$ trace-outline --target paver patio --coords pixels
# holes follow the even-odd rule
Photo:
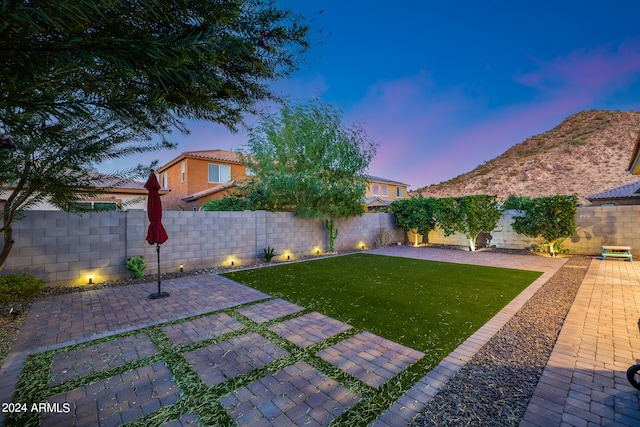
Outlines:
[[[242,425],[326,425],[362,400],[362,396],[350,389],[350,384],[321,367],[325,361],[341,369],[364,387],[376,388],[420,358],[421,353],[367,332],[354,331],[346,324],[318,313],[306,313],[303,308],[211,274],[164,281],[163,286],[172,297],[153,301],[146,297],[155,290],[155,283],[71,294],[35,301],[17,340],[0,373],[0,402],[13,402],[13,394],[29,353],[50,356],[49,379],[45,402],[73,405],[68,412],[47,412],[42,418],[43,425],[116,425],[145,417],[161,416],[168,426],[211,424],[211,416],[223,416]],[[639,265],[610,260],[593,262],[539,386],[525,419],[535,426],[541,410],[561,412],[560,420],[568,425],[582,425],[575,420],[593,421],[592,413],[613,414],[613,420],[628,425],[629,419],[639,423],[636,391],[625,384],[624,371],[640,354],[640,337],[636,323],[640,306]],[[545,271],[544,275],[457,349],[394,404],[373,425],[405,425],[452,375],[477,351],[562,264],[562,260],[536,257],[405,247],[393,247],[371,253]],[[184,401],[192,392],[212,392],[218,403],[209,408],[189,408]],[[558,384],[556,363],[566,364],[573,359],[578,374],[568,376],[569,386]],[[551,408],[548,390],[565,389],[565,399]],[[322,362],[315,366],[295,358],[295,354],[306,351]],[[598,298],[581,296],[584,289],[596,289],[611,285]],[[583,376],[589,356],[598,363],[587,379]],[[312,346],[337,337],[338,341],[317,351]],[[193,371],[198,383],[192,386],[182,377]],[[570,320],[584,310],[591,314],[576,323]],[[236,384],[230,393],[216,387],[225,384]],[[258,332],[248,334],[243,328],[258,324]],[[613,347],[606,347],[599,334],[615,342]],[[599,386],[585,394],[585,381]],[[88,376],[97,379],[83,386],[79,381]],[[596,336],[595,343],[590,345],[587,336]],[[66,347],[78,344],[82,347],[66,351]],[[257,370],[263,374],[256,378],[249,375]],[[182,357],[186,364],[174,365]],[[600,421],[612,419],[601,415]]]

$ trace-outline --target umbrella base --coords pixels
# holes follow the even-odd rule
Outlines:
[[[168,297],[170,296],[170,294],[166,292],[158,292],[149,295],[149,299],[156,299]]]

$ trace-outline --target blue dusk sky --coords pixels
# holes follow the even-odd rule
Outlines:
[[[379,146],[377,155],[370,165],[369,174],[403,182],[415,188],[447,180],[472,169],[527,138],[551,129],[568,116],[586,109],[640,110],[640,0],[543,0],[529,1],[477,0],[469,1],[287,0],[279,3],[306,17],[310,22],[310,36],[314,43],[299,71],[272,86],[284,98],[301,101],[316,97],[342,108],[346,125],[358,122]],[[221,126],[202,122],[190,123],[191,135],[173,134],[171,139],[180,143],[176,150],[153,154],[163,164],[184,151],[204,149],[241,149],[247,139],[246,132],[231,133]]]

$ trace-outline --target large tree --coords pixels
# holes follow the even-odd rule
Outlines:
[[[137,168],[96,178],[92,171],[96,163],[166,147],[165,136],[174,129],[187,132],[186,119],[211,120],[233,129],[241,122],[243,112],[256,112],[261,101],[275,98],[268,84],[296,70],[307,47],[307,29],[303,18],[276,6],[275,0],[75,0],[7,0],[0,4],[0,148],[5,148],[0,164],[0,182],[8,198],[4,207],[2,229],[5,244],[0,257],[1,266],[13,245],[11,223],[25,209],[44,198],[64,209],[73,209],[76,205],[68,202],[102,191],[105,181],[114,184],[136,177]],[[153,143],[154,136],[160,135],[161,143]]]
[[[106,2],[97,0],[6,0],[0,6],[0,129],[22,123],[26,114],[38,115],[47,120],[71,119],[105,109],[128,120],[135,118],[139,125],[162,131],[174,126],[184,129],[181,119],[199,119],[215,121],[234,128],[243,113],[255,109],[256,102],[273,97],[267,83],[295,71],[306,45],[307,30],[302,18],[275,6],[275,0],[115,0]]]
[[[359,125],[345,126],[342,119],[342,113],[334,106],[316,100],[308,103],[287,103],[278,113],[266,116],[250,132],[244,162],[255,175],[244,187],[265,208],[271,210],[293,210],[299,217],[326,218],[345,218],[363,214],[363,201],[367,183],[366,170],[377,149],[377,145],[368,138],[363,128]]]
[[[364,213],[363,202],[367,184],[366,171],[377,150],[377,145],[369,139],[362,127],[356,124],[347,127],[343,122],[342,113],[332,105],[315,100],[307,103],[288,103],[277,113],[265,117],[250,132],[244,161],[255,176],[240,187],[245,194],[261,207],[270,210],[293,210],[298,217],[326,218],[330,236],[334,236],[333,219],[356,216]]]

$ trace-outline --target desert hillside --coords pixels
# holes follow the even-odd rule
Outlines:
[[[501,155],[479,166],[470,172],[458,176],[448,181],[417,189],[426,196],[445,197],[472,194],[495,194],[504,199],[511,194],[535,197],[558,194],[577,194],[584,204],[587,196],[640,180],[640,176],[631,175],[627,169],[640,128],[640,112],[599,111],[591,110],[570,116],[552,130],[532,137],[512,147]]]

